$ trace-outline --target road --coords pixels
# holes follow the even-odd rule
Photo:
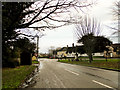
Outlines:
[[[40,59],[40,70],[35,79],[38,82],[31,87],[28,88],[109,88],[111,90],[116,90],[117,87],[118,89],[118,73],[117,71],[113,71],[101,69],[95,68],[84,66],[69,64],[65,63],[57,62],[57,59]]]

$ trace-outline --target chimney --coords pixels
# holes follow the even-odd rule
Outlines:
[[[72,47],[74,47],[74,43],[73,42]]]
[[[68,44],[67,47],[68,49]]]

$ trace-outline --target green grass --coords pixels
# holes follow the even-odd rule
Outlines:
[[[104,58],[104,56],[93,56],[93,58]]]
[[[32,64],[39,64],[39,61],[35,60],[34,61],[33,59]]]
[[[32,65],[27,65],[23,66],[20,66],[16,68],[3,68],[2,71],[2,87],[3,89],[8,88],[16,88],[23,82],[24,82],[25,79],[36,67]]]
[[[108,59],[107,63],[105,59],[103,60],[93,60],[92,63],[88,63],[90,62],[88,60],[76,61],[60,60],[58,61],[60,62],[67,63],[80,65],[89,66],[102,68],[111,69],[120,70],[120,59]]]
[[[80,59],[88,59],[88,56],[79,56],[81,57],[77,57]],[[93,58],[105,58],[102,56],[93,56]],[[66,59],[74,59],[74,57],[66,57]]]

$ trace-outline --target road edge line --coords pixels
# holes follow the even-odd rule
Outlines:
[[[112,87],[102,83],[95,80],[91,80],[94,82],[105,87],[110,88],[114,90],[116,90],[116,89]]]

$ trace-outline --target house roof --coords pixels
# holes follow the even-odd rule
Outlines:
[[[113,44],[110,46],[117,47],[119,46],[120,48],[120,43],[115,43],[117,44]]]
[[[56,51],[67,51],[67,47],[64,47],[58,50]]]
[[[76,51],[81,53],[82,52],[83,53],[84,52],[83,48],[83,44],[82,46],[68,47],[64,47],[56,51],[66,51],[70,53],[75,52],[76,52]]]
[[[77,52],[83,54],[86,52],[84,48],[84,45],[82,45],[80,46],[68,47],[64,47],[58,50],[57,51],[57,52],[62,51],[67,51],[65,52],[70,53],[75,52],[73,53]],[[104,51],[96,50],[98,51],[94,51],[94,53],[97,52],[102,52]]]

